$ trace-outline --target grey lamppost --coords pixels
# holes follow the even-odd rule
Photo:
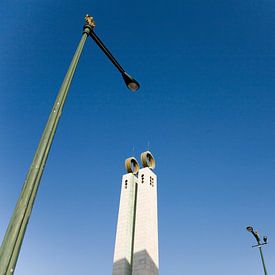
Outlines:
[[[255,238],[257,242],[257,245],[253,245],[252,247],[258,247],[259,249],[262,262],[264,270],[265,275],[267,275],[267,272],[264,260],[264,258],[262,250],[262,246],[267,244],[267,236],[264,236],[263,238],[263,242],[261,243],[260,237],[258,232],[256,230],[256,232],[254,231],[252,226],[249,226],[246,228],[248,232],[252,233],[252,234]]]
[[[31,213],[41,178],[52,143],[58,124],[67,95],[69,90],[72,79],[85,43],[88,36],[91,36],[96,43],[103,51],[120,72],[127,86],[131,91],[135,91],[139,89],[139,83],[128,74],[127,74],[117,61],[94,32],[95,23],[92,16],[86,15],[85,19],[86,23],[83,29],[83,33],[80,41],[64,79],[51,112],[32,162],[28,172],[21,192],[14,211],[9,224],[0,249],[0,275],[9,275],[13,273],[15,268],[24,236]]]

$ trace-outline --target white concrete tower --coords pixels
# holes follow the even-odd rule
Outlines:
[[[135,176],[139,169],[138,163],[135,158],[128,158],[125,162],[126,171],[129,173],[123,175],[122,180],[120,201],[117,226],[115,246],[113,268],[112,275],[132,275],[132,262],[133,248],[134,226],[135,213],[136,199],[136,194],[138,178]]]
[[[152,170],[155,166],[155,161],[151,153],[148,151],[141,154],[142,163],[144,168],[140,169],[138,175],[138,183],[136,207],[135,224],[134,243],[132,271],[132,275],[158,275],[159,273],[158,237],[157,196],[157,177]]]

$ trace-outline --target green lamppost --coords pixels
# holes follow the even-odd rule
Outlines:
[[[128,74],[127,74],[117,61],[108,50],[103,43],[94,32],[95,23],[92,16],[86,15],[85,18],[86,23],[84,26],[82,36],[60,89],[46,125],[39,144],[28,172],[20,195],[6,232],[4,239],[0,248],[0,275],[8,275],[13,274],[19,254],[26,229],[31,213],[41,178],[52,143],[58,124],[67,95],[69,90],[72,79],[85,43],[88,36],[91,36],[96,43],[103,51],[121,74],[128,88],[133,92],[139,89],[139,83]]]
[[[264,258],[262,250],[262,246],[267,244],[267,236],[264,236],[263,239],[263,243],[261,243],[260,237],[258,232],[256,230],[256,232],[254,231],[252,226],[249,226],[246,228],[248,232],[252,233],[252,234],[255,238],[257,242],[257,245],[253,245],[252,247],[258,247],[259,249],[262,262],[264,270],[264,274],[267,275],[267,272],[264,260]]]

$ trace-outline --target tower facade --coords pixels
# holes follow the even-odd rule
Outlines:
[[[159,264],[158,249],[158,230],[157,207],[157,177],[149,167],[144,168],[139,170],[138,179],[138,188],[136,206],[136,211],[134,243],[134,249],[132,265],[132,275],[158,275]]]
[[[159,266],[158,247],[158,229],[157,206],[157,177],[153,170],[155,166],[155,161],[151,153],[148,151],[141,154],[141,160],[144,168],[140,169],[137,161],[133,158],[127,159],[125,163],[126,169],[128,173],[122,177],[122,181],[120,202],[116,237],[113,270],[113,275],[158,275]]]
[[[139,169],[137,161],[133,158],[128,158],[125,162],[126,169],[128,173],[123,175],[122,179],[119,210],[117,226],[115,246],[114,257],[113,271],[112,275],[132,275],[132,261],[133,249],[134,227],[135,213],[137,189],[138,179],[136,175]]]

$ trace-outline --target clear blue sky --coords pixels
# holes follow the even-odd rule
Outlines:
[[[275,25],[274,21],[275,3],[271,0],[242,1],[238,0],[124,1],[72,1],[15,1],[1,1],[0,51],[0,239],[2,239],[51,108],[82,32],[85,13],[93,14],[97,23],[96,32],[129,73],[142,83],[140,91],[134,94],[128,91],[116,70],[92,41],[87,40],[63,113],[43,177],[17,265],[16,275],[80,274],[111,275],[121,179],[124,170],[124,160],[133,154],[137,157],[146,150],[148,141],[157,162],[156,172],[158,176],[160,275],[257,275],[263,273],[258,251],[250,247],[256,242],[245,230],[246,225],[252,225],[262,233],[270,236],[270,243],[264,250],[269,274],[275,274],[274,232],[275,184]]]

